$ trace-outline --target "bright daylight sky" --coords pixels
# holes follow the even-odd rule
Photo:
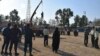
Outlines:
[[[86,11],[86,14],[89,19],[89,20],[93,21],[95,17],[96,18],[100,18],[100,0],[43,0],[43,5],[41,5],[37,11],[37,13],[38,14],[34,15],[40,17],[41,16],[40,12],[41,13],[43,9],[44,13],[44,19],[47,21],[49,21],[49,19],[54,19],[55,18],[55,14],[56,10],[66,8],[72,8],[70,9],[74,12],[74,16],[77,14],[81,16],[84,14],[83,11]],[[17,9],[19,12],[19,17],[20,15],[21,19],[25,19],[26,17],[27,0],[3,0],[1,1],[0,2],[0,14],[8,15],[10,11],[14,10],[12,9]],[[41,0],[31,0],[31,15],[37,5],[40,1]],[[73,23],[74,22],[73,17],[70,19],[70,23]]]

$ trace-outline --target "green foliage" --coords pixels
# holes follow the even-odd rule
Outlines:
[[[76,27],[75,23],[71,24],[72,29],[73,28]]]
[[[1,14],[0,17],[0,24],[4,19],[4,15]]]
[[[13,22],[18,22],[20,19],[19,15],[18,17],[18,12],[15,8],[14,10],[10,12],[10,20]]]
[[[88,25],[88,17],[87,19],[86,15],[82,15],[82,17],[81,17],[78,15],[76,15],[74,19],[75,23],[74,22],[75,27],[78,26],[83,27],[87,25]]]
[[[76,15],[74,19],[75,23],[76,28],[78,25],[79,27],[80,20],[80,16],[78,15]]]
[[[73,10],[72,12],[70,8],[65,9],[67,8],[65,8],[62,10],[60,9],[56,11],[55,15],[57,16],[55,18],[57,21],[60,17],[61,24],[62,22],[63,26],[67,25],[69,28],[69,18],[73,16]]]
[[[94,22],[95,26],[100,26],[100,19],[95,19]]]
[[[80,17],[80,21],[79,26],[82,27],[87,25],[88,23],[88,18],[85,16],[87,15],[83,15],[81,19]]]

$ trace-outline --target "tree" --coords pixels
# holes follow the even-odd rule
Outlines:
[[[18,17],[18,12],[15,8],[14,10],[10,12],[10,20],[13,22],[18,22],[20,19],[19,15]]]
[[[4,15],[1,14],[0,17],[0,24],[4,19]]]
[[[9,16],[7,15],[6,14],[5,19],[9,19]]]
[[[75,23],[75,25],[74,23],[75,27],[79,26],[80,20],[80,16],[78,15],[76,15],[74,19]]]
[[[72,23],[71,26],[72,28],[76,27],[75,23]]]
[[[56,19],[57,21],[60,17],[61,20],[60,20],[64,27],[66,24],[69,28],[69,18],[73,16],[73,10],[72,12],[70,8],[65,9],[67,8],[65,8],[62,10],[60,9],[56,11],[55,15],[56,14],[55,20]]]
[[[56,25],[56,20],[52,19],[49,20],[49,25],[54,26]]]
[[[87,24],[88,26],[88,17],[87,19],[86,15],[83,15],[81,19],[80,20],[79,26],[82,27],[86,26]]]
[[[96,26],[100,26],[100,19],[95,19],[94,22],[95,27]]]

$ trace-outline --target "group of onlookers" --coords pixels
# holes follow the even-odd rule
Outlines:
[[[17,24],[13,24],[9,23],[7,24],[9,25],[2,30],[2,34],[4,37],[3,36],[4,42],[2,46],[1,54],[12,55],[12,48],[14,44],[15,55],[19,55],[19,53],[17,53],[18,43],[21,42],[21,38],[23,34],[24,36],[24,56],[26,56],[27,51],[27,47],[29,47],[29,52],[30,56],[34,56],[32,54],[32,38],[33,36],[35,41],[35,37],[34,32],[31,26],[32,26],[32,25],[28,23],[29,24],[27,24],[23,27],[23,31],[19,28]],[[86,29],[84,35],[84,45],[87,46],[89,45],[87,45],[88,43],[88,38],[90,33],[91,37],[92,47],[99,48],[98,43],[99,37],[99,33],[97,28],[93,27],[91,31],[90,32],[89,28]],[[57,53],[58,49],[59,49],[60,41],[60,32],[58,28],[59,27],[56,27],[54,33],[53,31],[52,42],[52,51],[56,53]],[[48,27],[45,27],[43,31],[44,39],[44,47],[47,47],[48,45],[49,31]],[[78,36],[78,32],[76,29],[74,32],[74,36]],[[69,34],[70,31],[68,31],[68,35],[70,35],[70,32]],[[9,47],[9,53],[7,52],[8,50]],[[5,52],[4,50],[5,48]]]
[[[84,45],[87,47],[89,35],[91,35],[91,39],[92,47],[94,47],[98,49],[99,49],[98,41],[99,39],[99,35],[98,28],[94,27],[93,26],[90,32],[90,28],[88,28],[85,30],[84,37]]]
[[[2,54],[7,55],[12,55],[12,49],[14,44],[15,55],[19,55],[18,51],[17,53],[18,43],[22,41],[21,40],[22,35],[24,35],[24,56],[26,56],[27,51],[27,47],[29,47],[29,52],[30,56],[34,56],[32,54],[32,38],[33,36],[35,41],[35,37],[34,32],[32,28],[30,23],[26,24],[23,28],[23,32],[20,28],[20,26],[19,28],[17,24],[14,24],[8,23],[7,27],[6,27],[2,29],[2,34],[4,37],[3,36],[4,42],[2,46],[1,54],[4,55]],[[57,27],[56,27],[52,37],[53,42],[52,43],[52,48],[53,52],[57,52],[59,47],[60,39],[60,33]],[[49,32],[48,27],[45,27],[43,31],[44,39],[44,47],[47,47],[48,45]],[[8,49],[9,47],[9,51]]]
[[[7,55],[9,55],[7,54],[12,55],[12,49],[14,44],[15,55],[19,55],[18,51],[17,53],[18,43],[19,43],[22,36],[22,30],[17,26],[19,25],[15,24],[8,23],[8,26],[6,27],[2,30],[2,34],[4,37],[3,36],[4,42],[2,46],[1,54]],[[32,37],[34,37],[33,31],[30,26],[30,24],[26,24],[26,26],[24,28],[24,33],[23,33],[25,38],[24,49],[24,56],[26,56],[27,46],[29,46],[29,49],[30,53],[29,51],[30,55],[31,56],[32,56]],[[9,49],[9,54],[8,51],[8,47]],[[5,48],[5,52],[4,50]]]

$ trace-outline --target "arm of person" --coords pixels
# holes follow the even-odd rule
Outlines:
[[[35,37],[33,37],[34,39],[35,41]]]
[[[33,35],[32,36],[35,41],[35,35],[33,29],[32,31]]]
[[[33,32],[33,38],[35,41],[35,36]]]

